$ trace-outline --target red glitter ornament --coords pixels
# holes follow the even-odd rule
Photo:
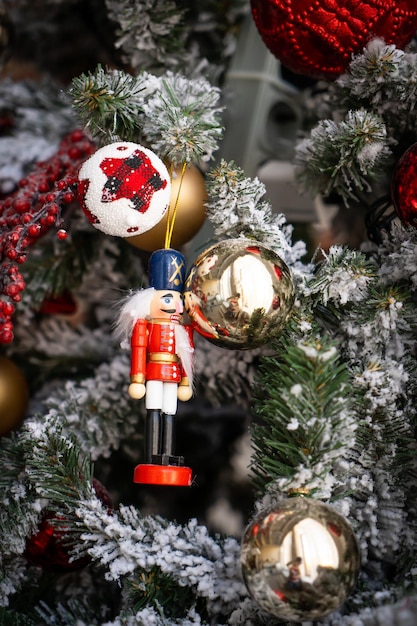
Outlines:
[[[253,19],[266,46],[285,66],[294,72],[315,78],[334,80],[347,69],[353,54],[359,54],[372,38],[381,38],[388,44],[395,44],[397,48],[402,48],[411,41],[417,29],[417,8],[415,0],[251,0]]]
[[[417,143],[415,143],[405,152],[398,162],[394,171],[391,188],[391,197],[396,213],[404,225],[409,226],[417,227]]]

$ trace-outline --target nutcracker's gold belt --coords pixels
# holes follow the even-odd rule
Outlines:
[[[147,359],[151,362],[156,362],[175,363],[179,362],[179,358],[177,355],[163,352],[151,352],[153,353],[148,353]]]

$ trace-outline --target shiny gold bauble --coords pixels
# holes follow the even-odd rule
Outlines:
[[[329,506],[318,501],[302,497],[282,499],[270,512],[259,515],[247,528],[242,539],[241,562],[243,578],[250,594],[260,607],[283,620],[297,622],[318,620],[339,608],[355,586],[360,566],[359,548],[356,539],[347,521]]]
[[[151,252],[164,247],[168,216],[171,218],[177,199],[179,188],[180,192],[170,247],[178,249],[193,238],[203,225],[205,218],[205,203],[207,199],[207,193],[204,178],[199,169],[190,163],[186,168],[180,189],[181,167],[173,169],[171,181],[171,198],[169,210],[158,224],[143,234],[126,238],[129,243],[142,250]]]
[[[214,344],[227,349],[250,349],[259,347],[269,342],[280,333],[291,312],[294,301],[294,286],[289,268],[279,256],[258,242],[246,239],[231,239],[213,245],[199,256],[189,271],[186,281],[184,293],[185,308],[196,330]]]
[[[24,417],[27,406],[29,394],[27,382],[21,370],[10,360],[4,357],[0,357],[0,436],[6,435],[16,428],[19,427]]]

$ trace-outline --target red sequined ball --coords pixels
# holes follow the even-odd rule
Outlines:
[[[382,38],[388,44],[392,44],[401,49],[411,41],[417,29],[417,7],[416,0],[251,0],[253,18],[266,47],[288,68],[296,73],[314,78],[335,79],[346,70],[354,54],[359,54],[372,38]]]
[[[405,152],[398,162],[393,174],[391,190],[391,197],[396,213],[404,225],[417,227],[417,143],[415,143]]]

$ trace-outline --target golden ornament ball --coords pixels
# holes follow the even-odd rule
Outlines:
[[[6,435],[21,425],[26,412],[29,396],[29,391],[27,382],[20,368],[15,365],[11,360],[5,357],[0,357],[0,436]]]
[[[276,337],[285,325],[291,313],[295,297],[295,290],[290,270],[283,260],[274,252],[258,242],[243,238],[223,241],[210,247],[199,256],[190,269],[186,279],[184,291],[184,306],[196,331],[214,344],[224,348],[245,350],[256,348],[266,344]]]
[[[315,500],[298,496],[284,499],[277,503],[271,511],[258,515],[245,531],[242,541],[241,560],[243,578],[251,596],[262,609],[285,621],[300,622],[318,620],[336,610],[344,603],[356,584],[360,566],[359,548],[353,532],[347,521],[330,506]]]
[[[160,222],[143,234],[125,238],[129,243],[142,250],[152,252],[159,249],[164,248],[167,223],[171,217],[179,194],[173,231],[170,247],[178,249],[193,238],[203,225],[206,216],[205,209],[205,203],[207,199],[207,194],[204,177],[198,168],[191,164],[186,167],[180,188],[182,167],[173,168],[171,180],[171,199],[169,208]]]

